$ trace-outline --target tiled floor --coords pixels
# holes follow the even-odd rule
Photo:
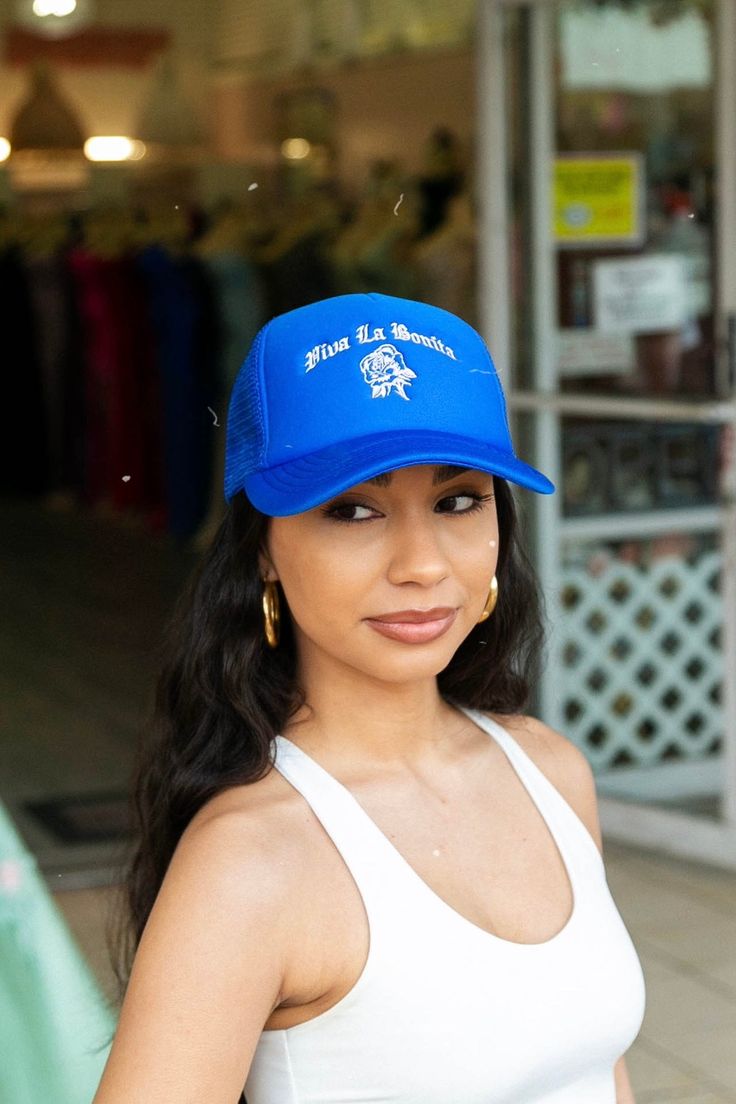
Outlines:
[[[63,846],[34,821],[25,808],[25,801],[126,789],[136,739],[157,664],[157,633],[197,554],[117,521],[93,516],[54,516],[34,504],[0,502],[0,609],[0,696],[7,733],[0,743],[0,795],[45,874],[59,904],[108,997],[115,992],[105,941],[105,924],[115,891],[103,888],[118,848],[108,845]],[[691,1104],[736,1104],[736,874],[639,851],[605,839],[606,866],[612,892],[640,955],[647,985],[647,1008],[641,1033],[629,1051],[628,1062],[638,1104],[687,1101]]]
[[[643,1025],[627,1059],[637,1103],[686,1101],[690,1104],[733,1104],[736,1100],[736,874],[604,842],[609,885],[641,959],[647,987],[647,1001]]]
[[[627,1063],[638,1104],[736,1104],[736,874],[663,857],[604,841],[609,885],[641,959],[647,990],[646,1013],[640,1034],[628,1052]],[[104,927],[114,891],[107,889],[82,889],[57,892],[55,898],[107,995],[114,993],[114,982],[105,945]]]
[[[157,537],[121,518],[114,519],[90,512],[55,513],[34,502],[0,500],[0,730],[0,797],[44,872],[71,876],[86,867],[92,870],[113,862],[117,850],[108,844],[62,845],[28,813],[27,802],[127,790],[137,740],[152,697],[160,631],[197,554],[165,535]]]

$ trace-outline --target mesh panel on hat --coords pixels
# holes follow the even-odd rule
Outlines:
[[[260,352],[267,327],[263,327],[256,336],[237,383],[237,392],[234,396],[228,423],[228,463],[231,473],[237,469],[238,480],[242,486],[242,476],[258,467],[262,462],[265,450],[264,421],[259,382],[259,368]]]

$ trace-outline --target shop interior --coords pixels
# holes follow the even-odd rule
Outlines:
[[[364,289],[425,298],[473,319],[475,234],[471,187],[473,58],[471,5],[459,5],[453,19],[425,19],[412,28],[375,20],[335,39],[315,4],[308,26],[295,20],[292,39],[274,48],[276,26],[258,5],[222,5],[213,21],[199,2],[74,5],[61,0],[42,16],[39,4],[5,6],[0,34],[3,97],[0,125],[0,315],[5,338],[6,394],[0,487],[3,564],[2,696],[5,718],[0,763],[0,796],[45,874],[72,888],[111,879],[128,842],[127,791],[136,743],[152,700],[161,634],[177,594],[223,518],[224,425],[230,388],[255,332],[269,317],[327,295]]]

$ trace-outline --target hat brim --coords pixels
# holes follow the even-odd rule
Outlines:
[[[262,472],[253,473],[244,477],[243,488],[252,504],[261,512],[270,516],[290,516],[315,507],[353,486],[385,471],[412,465],[450,463],[498,475],[514,483],[539,493],[548,494],[555,492],[555,486],[545,475],[506,451],[473,439],[442,433],[404,431],[371,435],[337,444]]]

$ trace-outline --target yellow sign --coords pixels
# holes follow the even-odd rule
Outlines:
[[[553,216],[554,236],[558,244],[582,247],[602,245],[641,245],[643,237],[642,212],[643,200],[642,157],[635,153],[611,154],[566,154],[555,159],[553,185]]]

